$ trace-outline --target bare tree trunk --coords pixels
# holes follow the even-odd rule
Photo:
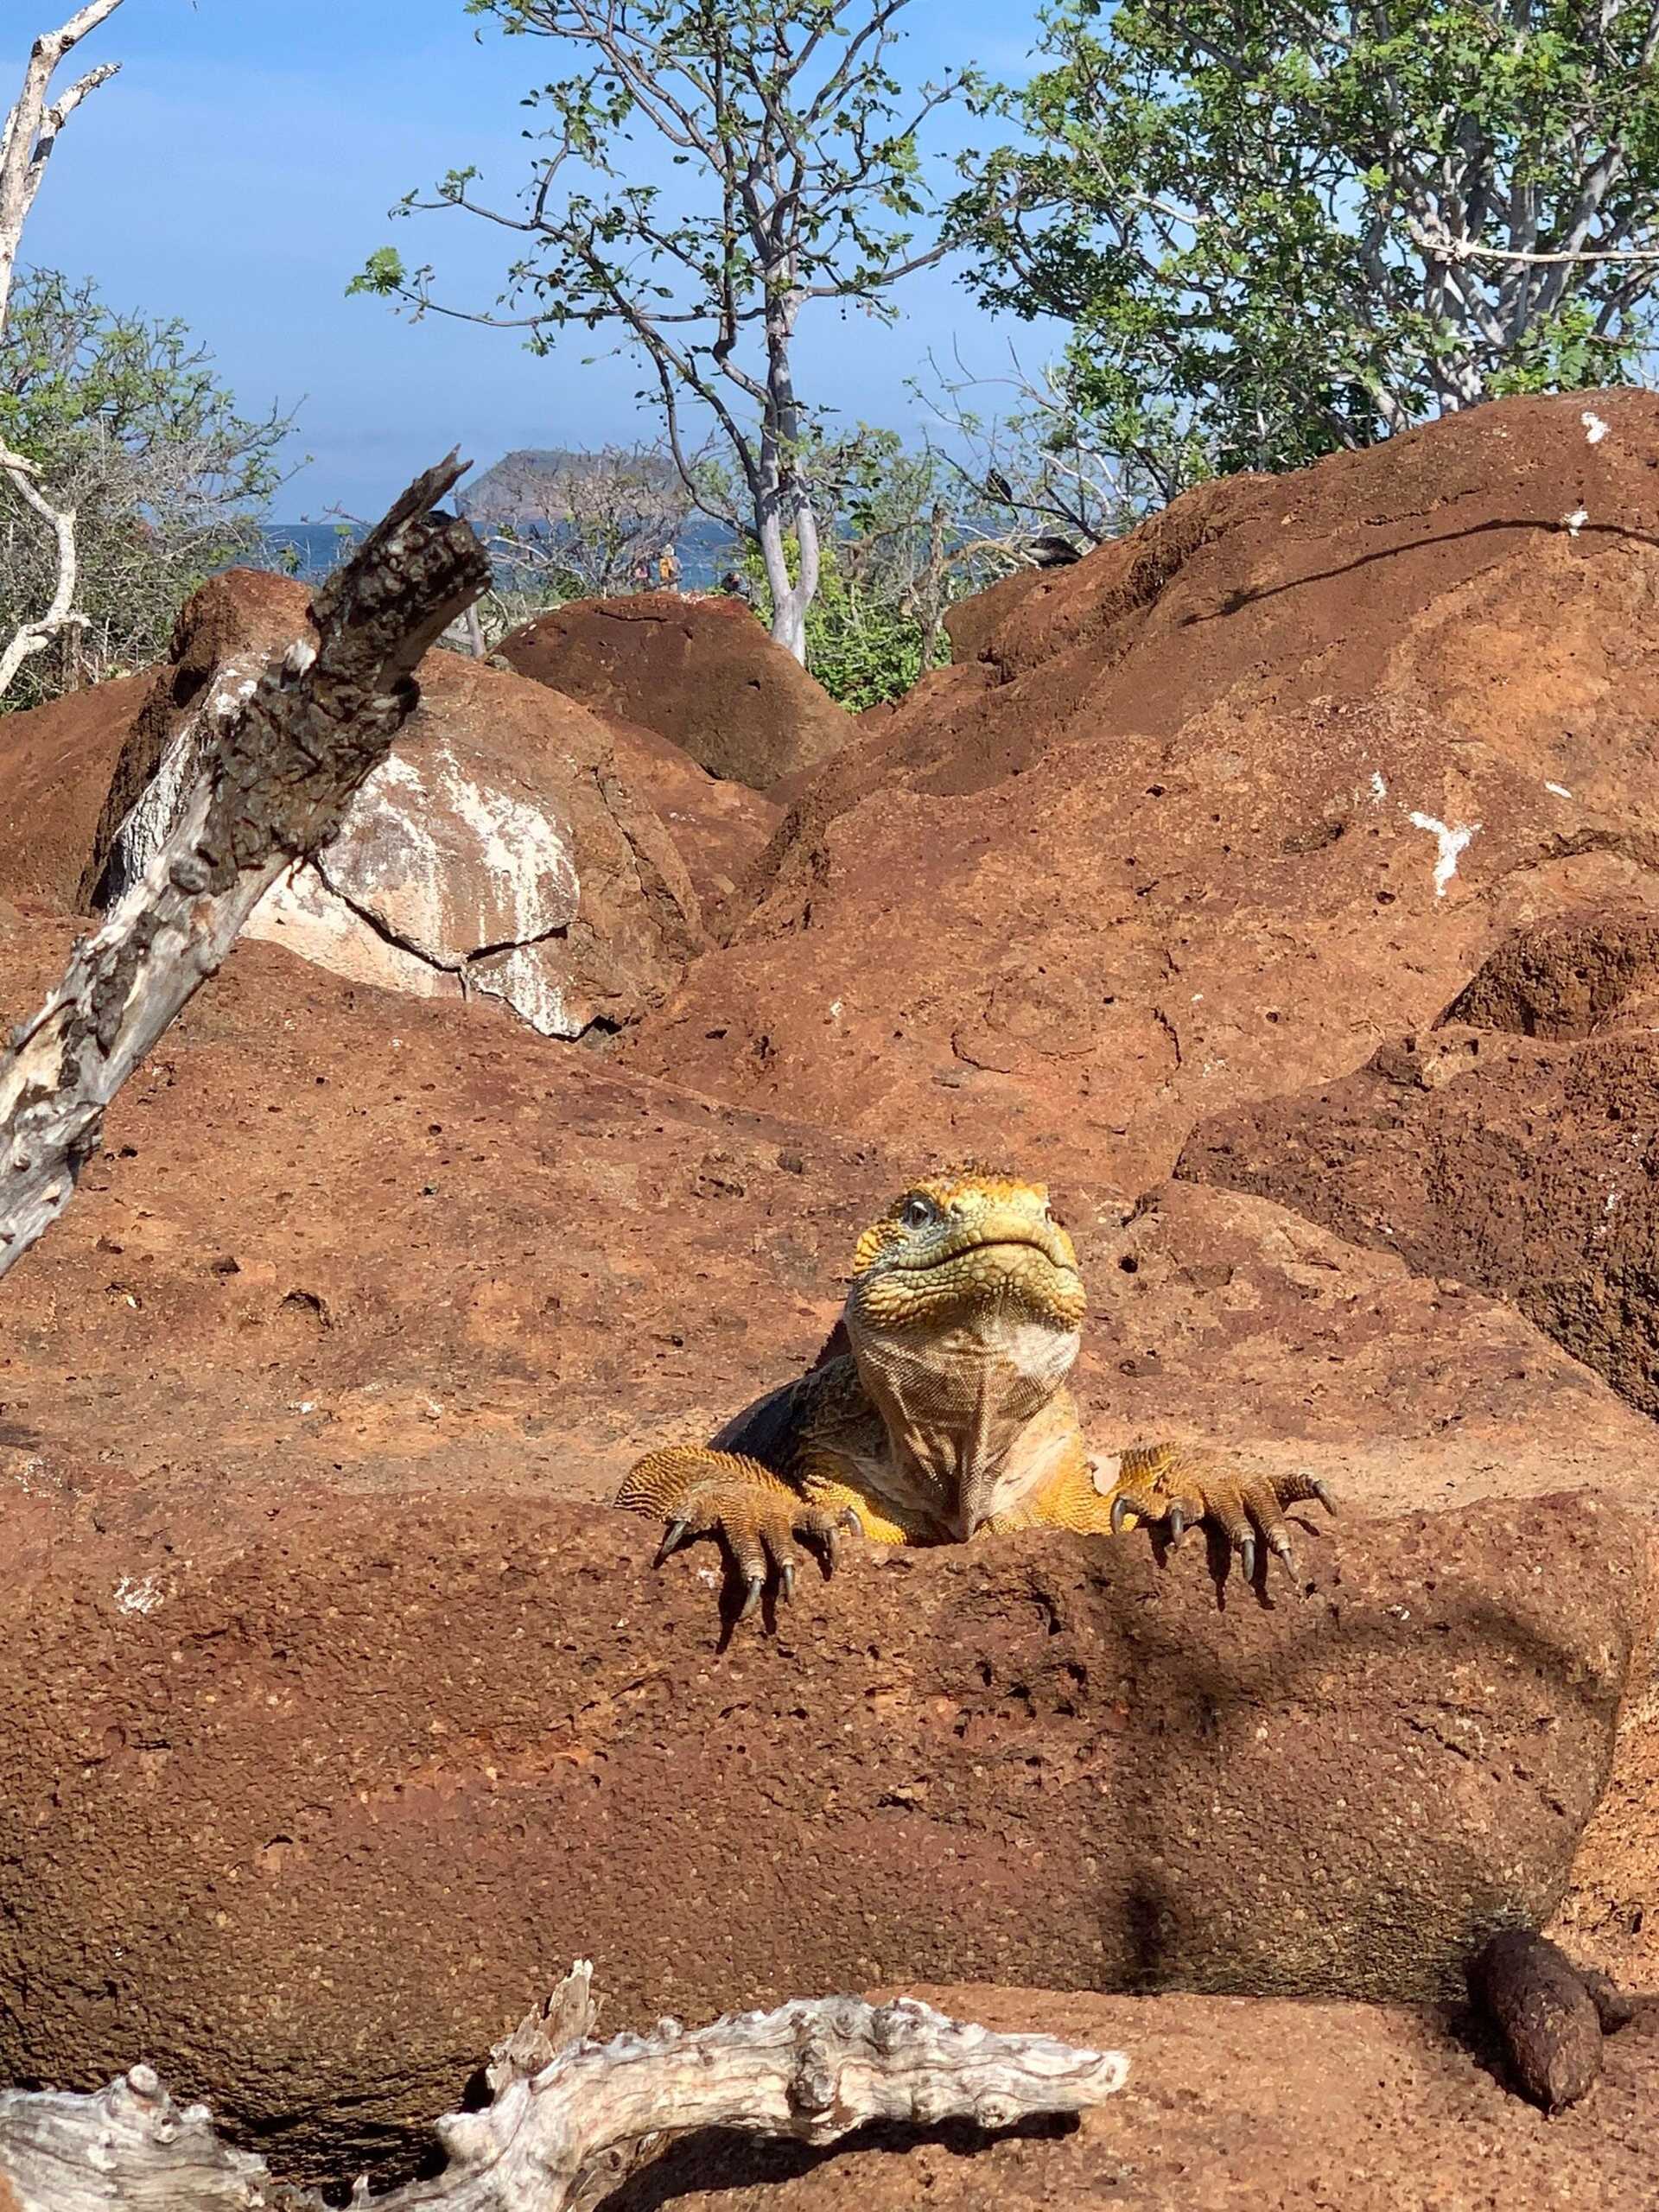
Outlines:
[[[553,1997],[491,2054],[489,2107],[436,2123],[450,2163],[442,2173],[373,2199],[377,2212],[588,2212],[677,2134],[714,2126],[823,2145],[874,2119],[931,2126],[957,2117],[999,2130],[1035,2113],[1072,2113],[1099,2104],[1122,2088],[1129,2063],[1122,2053],[1081,2050],[1043,2035],[998,2036],[906,1999],[876,2008],[848,1996],[796,2001],[771,2012],[729,2016],[693,2034],[666,2020],[652,2034],[594,2043],[590,1967],[580,1961]],[[27,2212],[247,2212],[259,2206],[322,2212],[319,2196],[273,2183],[261,2159],[222,2145],[203,2106],[179,2111],[149,2069],[140,2065],[94,2096],[12,2092],[0,2094],[0,2202]],[[360,2182],[353,2203],[370,2202]]]
[[[40,34],[34,41],[19,95],[9,112],[0,140],[0,333],[3,334],[23,229],[65,121],[86,97],[118,73],[118,64],[103,64],[85,74],[48,105],[52,79],[67,54],[112,14],[122,0],[90,0],[55,32]],[[51,600],[43,615],[22,624],[0,653],[0,702],[3,700],[24,661],[69,631],[84,627],[86,618],[73,608],[77,573],[74,508],[50,499],[38,485],[39,470],[25,457],[0,444],[0,475],[56,539],[58,575]]]
[[[946,569],[945,543],[946,508],[942,501],[935,501],[930,512],[928,557],[919,587],[922,616],[919,675],[925,675],[933,666],[944,610],[944,588]]]
[[[73,84],[57,100],[48,105],[52,79],[67,53],[113,13],[122,0],[91,0],[55,31],[39,35],[34,41],[19,96],[10,110],[0,141],[0,332],[3,330],[22,231],[65,121],[86,96],[118,73],[119,64],[102,64]]]
[[[780,505],[774,493],[768,499],[757,503],[756,527],[772,609],[770,632],[773,640],[804,663],[804,617],[795,608],[787,556],[785,528]]]
[[[346,564],[322,586],[310,610],[317,643],[302,638],[269,665],[250,697],[232,707],[164,845],[96,936],[78,943],[62,981],[41,1011],[15,1031],[0,1065],[0,1274],[6,1273],[67,1205],[81,1167],[99,1141],[103,1111],[134,1066],[229,951],[247,915],[284,866],[327,843],[358,786],[380,762],[420,696],[411,672],[429,645],[489,582],[489,565],[469,524],[429,510],[464,472],[454,455],[414,483]]]
[[[70,632],[78,632],[86,626],[86,617],[73,606],[79,573],[75,531],[76,512],[73,506],[56,506],[39,486],[39,469],[24,456],[0,442],[0,475],[52,534],[56,542],[57,576],[50,602],[41,616],[22,622],[0,652],[0,702],[4,697],[25,661]]]

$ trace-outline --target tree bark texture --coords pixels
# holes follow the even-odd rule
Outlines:
[[[0,1275],[16,1262],[68,1203],[82,1166],[99,1141],[103,1112],[122,1084],[202,982],[222,964],[247,916],[283,868],[327,844],[356,789],[380,762],[420,696],[411,671],[438,635],[489,583],[489,564],[467,523],[430,510],[464,472],[454,455],[414,483],[349,561],[323,584],[309,611],[316,638],[301,638],[269,664],[248,699],[232,701],[170,836],[95,937],[78,942],[62,980],[39,1012],[14,1032],[0,1064]]]
[[[1122,2089],[1129,2063],[1122,2053],[1086,2051],[1041,2035],[1000,2036],[906,1998],[876,2007],[844,1995],[727,2017],[693,2033],[665,2020],[651,2034],[594,2042],[590,1967],[580,1961],[545,2006],[533,2012],[491,2054],[489,2107],[436,2123],[449,2162],[442,2172],[373,2198],[378,2212],[588,2212],[677,2134],[713,2127],[825,2145],[871,2120],[928,2126],[962,2118],[994,2131],[1037,2113],[1077,2113]],[[35,2212],[323,2212],[320,2196],[274,2181],[261,2159],[221,2143],[205,2106],[177,2108],[149,2067],[138,2066],[96,2094],[0,2093],[0,2205]],[[372,2202],[360,2180],[352,2202]]]

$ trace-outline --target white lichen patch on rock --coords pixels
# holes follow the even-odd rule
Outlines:
[[[580,888],[569,827],[545,799],[499,766],[484,768],[444,737],[425,749],[417,760],[395,753],[366,782],[320,865],[324,880],[399,943],[440,965],[456,969],[481,953],[544,939],[574,922],[580,906]]]
[[[1444,898],[1447,887],[1457,873],[1459,858],[1480,829],[1481,823],[1450,825],[1421,811],[1413,811],[1409,817],[1412,825],[1435,836],[1439,853],[1432,878],[1436,899]]]
[[[122,1612],[146,1617],[159,1608],[164,1601],[164,1594],[153,1576],[147,1575],[140,1580],[124,1574],[115,1587],[114,1602]]]
[[[590,1018],[570,989],[562,938],[580,912],[581,891],[572,828],[557,805],[505,765],[480,759],[469,747],[443,734],[413,758],[394,752],[361,787],[333,842],[316,861],[298,861],[274,883],[245,925],[245,935],[275,943],[350,980],[422,997],[462,996],[471,988],[500,1000],[542,1035],[579,1037]],[[201,721],[194,717],[179,734],[117,836],[113,880],[118,893],[138,877],[174,826],[205,743]],[[223,667],[213,693],[234,704],[255,680],[242,663]]]

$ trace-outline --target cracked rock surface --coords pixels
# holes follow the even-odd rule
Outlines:
[[[448,652],[433,652],[419,671],[423,699],[388,760],[362,786],[330,850],[277,880],[247,928],[349,978],[422,997],[482,995],[498,1000],[542,1035],[568,1039],[625,1026],[664,994],[702,938],[700,904],[670,833],[620,772],[608,734],[592,715],[556,694]],[[206,587],[181,613],[171,673],[158,682],[117,765],[89,879],[106,902],[137,878],[169,830],[218,709],[232,705],[270,652],[305,629],[306,591],[280,578],[235,570]]]

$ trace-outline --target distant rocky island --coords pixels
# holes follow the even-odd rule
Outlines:
[[[476,524],[499,527],[543,519],[548,512],[550,492],[561,478],[592,467],[598,456],[584,450],[556,448],[514,448],[455,494],[461,512]],[[664,489],[677,480],[672,463],[660,454],[630,455],[630,465],[644,480]]]

